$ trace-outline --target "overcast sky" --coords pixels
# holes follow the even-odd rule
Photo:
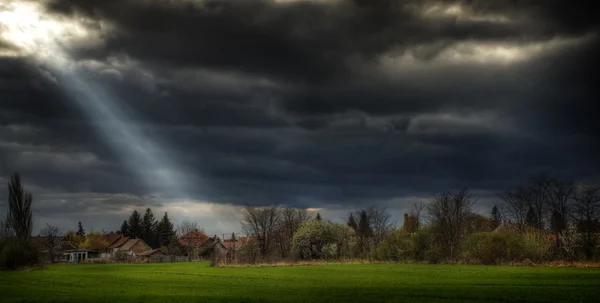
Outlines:
[[[0,3],[0,184],[6,184],[12,172],[20,172],[27,190],[33,193],[36,230],[47,222],[73,231],[80,220],[88,230],[117,230],[133,209],[152,208],[158,218],[166,210],[174,220],[195,219],[209,234],[239,232],[239,205],[276,203],[320,209],[324,218],[337,220],[351,210],[374,204],[387,206],[398,220],[413,202],[426,201],[437,192],[469,186],[480,200],[479,211],[486,214],[494,203],[494,194],[541,171],[578,180],[597,179],[600,165],[598,82],[599,29],[595,9],[560,0],[435,1],[349,0],[187,0],[64,0],[44,1],[6,0]],[[6,209],[6,185],[0,187],[0,213]],[[28,20],[33,24],[24,30],[15,25]],[[86,88],[74,93],[75,83],[86,83]],[[110,104],[106,112],[100,113],[99,104]]]

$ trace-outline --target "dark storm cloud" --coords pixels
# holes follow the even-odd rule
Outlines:
[[[452,4],[456,1],[364,1],[276,3],[272,1],[110,1],[58,0],[48,7],[56,14],[85,16],[115,25],[116,31],[106,35],[104,46],[73,50],[78,61],[104,63],[117,57],[120,63],[82,72],[108,90],[149,135],[163,142],[168,155],[196,175],[190,178],[199,185],[188,193],[198,200],[238,204],[263,204],[278,203],[316,207],[334,204],[353,208],[371,203],[393,203],[389,206],[401,210],[410,199],[468,185],[485,199],[484,207],[491,206],[493,194],[543,169],[574,179],[594,176],[600,167],[597,155],[600,150],[597,93],[598,61],[596,40],[562,48],[548,48],[519,63],[444,63],[442,54],[460,43],[484,42],[511,45],[548,42],[554,39],[577,39],[598,31],[594,12],[560,1],[462,1],[462,9],[470,18],[424,17],[418,12],[435,4]],[[143,197],[151,191],[125,166],[121,155],[110,149],[80,112],[71,106],[59,83],[25,60],[1,58],[0,63],[0,163],[1,174],[18,169],[34,187],[48,197],[40,209],[47,214],[63,212],[53,201],[63,200],[71,203],[63,213],[112,212],[129,205],[160,205]],[[397,55],[412,53],[418,60],[385,67],[381,58],[390,53]],[[113,193],[128,193],[128,197],[112,197]],[[493,21],[498,15],[511,21]]]
[[[107,38],[106,49],[80,54],[100,56],[107,53],[122,51],[147,62],[181,66],[200,66],[228,70],[230,69],[311,83],[337,79],[352,72],[351,59],[370,61],[389,51],[401,52],[417,45],[434,43],[437,47],[422,58],[432,58],[440,51],[456,42],[469,40],[492,41],[532,41],[547,40],[556,36],[579,36],[597,28],[592,10],[582,11],[558,1],[535,1],[522,4],[518,1],[463,1],[466,10],[482,15],[503,14],[515,18],[515,22],[495,22],[487,20],[465,20],[452,17],[425,18],[419,12],[435,3],[459,3],[454,1],[373,1],[367,4],[362,1],[304,2],[279,3],[264,0],[234,1],[223,0],[207,1],[97,1],[58,0],[49,7],[55,11],[70,14],[82,14],[114,23],[118,31]]]

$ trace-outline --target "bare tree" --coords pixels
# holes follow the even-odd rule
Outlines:
[[[513,190],[507,190],[498,194],[499,197],[503,202],[500,209],[506,219],[513,222],[518,224],[519,227],[523,227],[525,225],[525,221],[529,208],[529,194],[525,186],[519,186]]]
[[[176,232],[178,237],[181,237],[191,232],[199,231],[200,232],[204,232],[204,230],[203,229],[199,229],[198,224],[198,222],[194,221],[185,220],[178,224],[176,228]]]
[[[537,228],[544,228],[544,218],[546,211],[548,202],[551,198],[551,189],[554,182],[547,173],[542,173],[533,177],[528,184],[528,189],[529,193],[528,198],[528,203],[530,207],[534,209],[536,222],[535,223]]]
[[[303,208],[285,207],[280,210],[281,217],[277,229],[277,240],[280,253],[283,258],[287,257],[291,251],[293,236],[301,225],[312,218],[312,213],[307,210],[309,209]]]
[[[473,213],[473,207],[476,202],[466,187],[455,194],[445,192],[438,195],[431,203],[427,205],[427,212],[428,218],[432,225],[436,228],[444,247],[449,250],[450,259],[453,259],[456,251],[465,235],[468,217]]]
[[[423,211],[426,207],[424,203],[422,202],[415,202],[411,208],[409,212],[409,215],[415,218],[416,218],[416,229],[418,230],[423,223]]]
[[[574,182],[566,180],[554,180],[551,185],[549,189],[549,194],[550,198],[548,201],[548,205],[550,214],[557,212],[565,220],[567,220],[569,216],[569,205],[574,197],[575,193],[575,186]]]
[[[9,211],[7,219],[8,226],[10,227],[11,231],[16,237],[18,241],[26,242],[30,239],[33,226],[31,205],[32,203],[32,194],[25,192],[21,183],[21,179],[19,174],[15,173],[8,184],[9,200]]]
[[[42,244],[46,251],[51,262],[54,262],[55,258],[55,251],[59,249],[60,242],[62,241],[63,237],[61,229],[56,226],[53,226],[49,224],[46,224],[46,227],[40,231],[40,235],[43,237]]]
[[[377,244],[384,240],[389,231],[391,230],[394,224],[391,220],[391,215],[388,210],[384,207],[378,206],[372,206],[367,209],[367,214],[369,218],[369,222],[371,226],[373,233],[373,237],[376,245]]]
[[[275,205],[271,206],[265,207],[256,207],[246,206],[242,212],[243,218],[241,224],[242,224],[242,228],[246,234],[252,237],[255,237],[259,245],[260,253],[263,258],[267,258],[276,237],[276,233],[280,217],[280,209]]]
[[[600,217],[600,186],[585,186],[583,185],[578,187],[575,193],[573,204],[573,211],[572,216],[576,222],[578,227],[578,232],[582,233],[584,238],[583,240],[583,244],[586,257],[591,258],[593,255],[595,244],[595,240],[594,233],[598,232],[599,227],[597,221]]]

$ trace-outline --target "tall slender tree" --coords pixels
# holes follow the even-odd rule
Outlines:
[[[494,229],[498,227],[502,224],[502,216],[499,209],[495,204],[491,212],[491,219],[492,229]]]
[[[157,223],[152,211],[150,208],[147,208],[142,220],[142,239],[149,245],[153,248],[157,246]]]
[[[317,213],[316,217],[314,218],[318,221],[321,221],[322,219],[321,215],[319,214],[321,213]]]
[[[363,209],[360,213],[357,231],[357,233],[360,239],[360,244],[361,252],[368,255],[370,248],[370,239],[373,235],[373,233],[367,211]]]
[[[86,234],[81,221],[79,221],[78,224],[78,230],[76,234],[81,237],[84,238],[85,238]]]
[[[25,191],[21,183],[21,179],[19,174],[15,173],[8,184],[8,190],[9,196],[8,200],[9,204],[9,211],[7,219],[10,230],[15,235],[17,240],[25,243],[29,241],[33,227],[31,206],[33,197],[32,194]]]
[[[351,227],[354,231],[356,231],[358,227],[358,226],[355,219],[353,214],[351,213],[347,221],[347,226]]]
[[[134,210],[129,218],[128,222],[129,228],[129,237],[138,238],[142,238],[143,233],[142,226],[142,219],[140,213],[136,210]]]

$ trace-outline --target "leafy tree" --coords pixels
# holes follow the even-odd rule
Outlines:
[[[493,206],[491,213],[491,219],[492,229],[494,229],[501,225],[502,223],[502,216],[500,212],[500,211],[496,205]]]
[[[78,223],[78,228],[77,235],[83,238],[87,237],[86,236],[85,231],[82,225],[82,223],[80,220]]]
[[[128,221],[129,229],[128,235],[129,237],[138,238],[142,238],[143,234],[142,224],[142,220],[141,216],[137,210],[134,210],[131,215]]]
[[[124,220],[121,226],[119,233],[120,234],[124,236],[129,236],[130,228],[129,224],[128,224],[127,220]]]
[[[354,218],[354,215],[351,213],[347,221],[347,225],[355,231],[357,230],[358,226]]]
[[[96,250],[100,250],[105,248],[108,247],[108,244],[103,238],[100,234],[92,233],[91,233],[84,239],[86,240],[82,242],[77,246],[80,248],[85,249]]]
[[[74,245],[76,247],[80,247],[78,246],[86,240],[80,236],[75,232],[72,231],[68,231],[66,235],[68,241]]]
[[[294,236],[293,241],[295,251],[300,254],[300,258],[307,259],[339,258],[343,255],[343,251],[348,251],[348,243],[354,232],[351,228],[343,224],[330,223],[322,220],[311,220],[302,224]]]
[[[9,211],[7,219],[9,228],[16,237],[16,239],[22,243],[27,243],[30,239],[33,226],[31,205],[32,203],[32,194],[25,192],[21,183],[21,179],[19,174],[15,173],[8,184],[9,199]]]
[[[147,208],[143,218],[141,226],[142,232],[142,238],[149,246],[153,247],[157,247],[157,223],[152,211],[150,208]]]
[[[317,213],[316,217],[314,218],[318,221],[321,221],[322,219],[321,215],[319,214],[321,213]]]
[[[158,245],[161,247],[166,246],[173,241],[172,240],[176,238],[176,232],[174,226],[171,222],[166,211],[164,215],[158,225],[157,229],[158,237]]]

